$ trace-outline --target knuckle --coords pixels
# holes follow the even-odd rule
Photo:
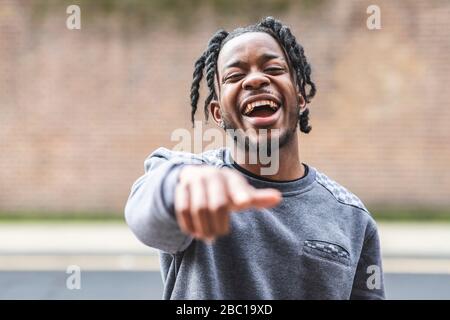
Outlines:
[[[191,212],[189,213],[193,216],[192,217],[196,218],[200,217],[201,214],[199,208],[192,208]]]
[[[199,215],[206,216],[208,214],[209,210],[207,206],[205,205],[201,205],[203,206],[199,206],[196,211],[197,211]]]
[[[198,219],[203,219],[207,218],[208,214],[208,208],[207,208],[203,206],[199,206],[192,210],[192,216]]]
[[[220,214],[226,211],[228,207],[228,204],[225,202],[218,202],[211,205],[211,211],[212,211],[216,214]]]
[[[203,185],[204,181],[205,183],[205,178],[204,176],[199,174],[200,175],[196,175],[192,177],[188,183],[195,186],[195,188],[199,188],[199,186]]]
[[[182,207],[184,208],[180,208],[179,213],[182,216],[186,217],[190,216],[191,211],[190,210],[188,207]]]

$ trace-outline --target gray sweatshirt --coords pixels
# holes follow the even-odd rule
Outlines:
[[[356,196],[309,165],[307,173],[303,178],[288,182],[276,182],[252,175],[235,165],[228,149],[224,148],[208,151],[198,155],[159,148],[144,161],[145,173],[133,184],[125,209],[126,221],[137,238],[148,246],[159,249],[162,275],[164,286],[163,299],[384,299],[384,289],[379,240],[376,224],[365,207]],[[174,192],[180,170],[186,164],[205,164],[217,167],[228,167],[239,171],[255,188],[277,188],[282,194],[282,201],[276,207],[269,209],[250,209],[237,213],[230,213],[231,230],[229,234],[219,238],[212,244],[196,240],[180,231],[174,212]]]

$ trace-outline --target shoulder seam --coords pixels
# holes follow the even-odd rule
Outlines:
[[[359,198],[347,189],[331,179],[324,174],[319,172],[316,169],[316,177],[315,181],[330,193],[339,203],[353,207],[361,210],[371,215],[367,209]],[[344,196],[348,199],[343,199]]]

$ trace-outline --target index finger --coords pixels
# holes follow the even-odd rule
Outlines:
[[[245,178],[234,173],[227,172],[226,184],[231,202],[231,210],[243,210],[251,207],[264,208],[269,208],[278,204],[281,200],[281,194],[278,190],[269,188],[265,189],[257,189],[250,185]]]
[[[251,194],[252,198],[251,202],[251,206],[258,208],[270,208],[276,206],[281,201],[282,197],[281,193],[278,190],[274,189],[266,188],[268,189],[254,189],[252,193]]]

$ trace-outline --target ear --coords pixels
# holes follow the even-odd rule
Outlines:
[[[209,105],[209,107],[210,113],[215,123],[219,126],[219,122],[220,124],[222,121],[222,116],[220,110],[220,105],[218,101],[216,100],[212,100]]]
[[[300,112],[303,112],[306,108],[306,101],[303,96],[299,93],[298,94],[298,104],[300,108]]]

